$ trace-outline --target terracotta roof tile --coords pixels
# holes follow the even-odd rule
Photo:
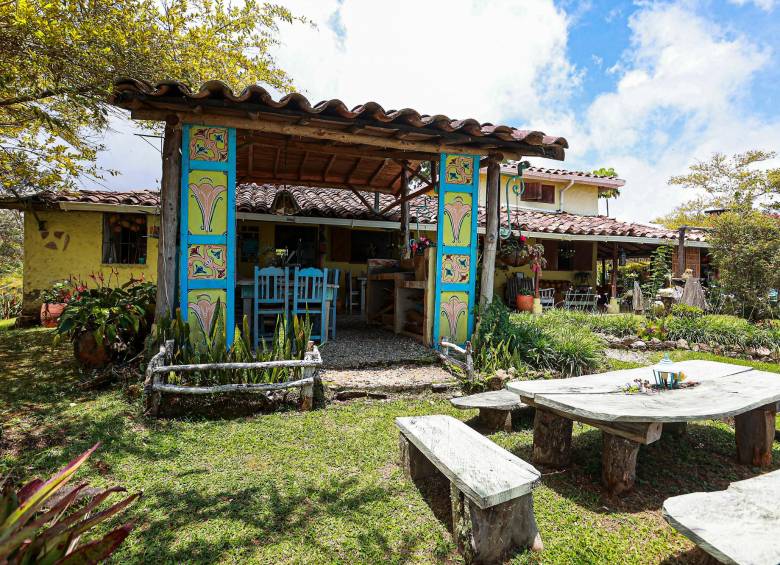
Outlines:
[[[248,213],[271,214],[274,202],[278,195],[285,191],[292,196],[300,209],[297,215],[312,217],[367,220],[400,221],[400,206],[395,207],[380,218],[367,208],[351,190],[294,186],[264,185],[246,184],[237,188],[237,211]],[[616,236],[669,239],[674,241],[678,231],[636,223],[625,222],[604,216],[587,216],[568,213],[526,209],[518,209],[511,212],[513,228],[529,232],[554,233],[565,235]],[[94,191],[83,191],[76,193],[44,193],[35,198],[40,203],[75,202],[153,206],[160,204],[158,191],[143,190],[128,192]],[[434,195],[422,195],[410,201],[410,215],[412,223],[435,224],[439,199]],[[380,210],[395,201],[391,195],[379,194]],[[691,240],[702,241],[706,238],[703,233],[692,230],[686,237]],[[480,207],[479,222],[483,227],[486,223],[485,207]],[[373,203],[374,194],[366,192],[362,195],[368,202]],[[501,219],[505,221],[505,211]]]

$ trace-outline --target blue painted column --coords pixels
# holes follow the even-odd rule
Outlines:
[[[434,346],[438,348],[442,337],[451,342],[462,345],[471,338],[474,327],[476,296],[475,288],[477,263],[479,179],[479,155],[442,154],[440,158],[436,269],[436,284],[433,329]]]
[[[235,264],[236,242],[235,197],[236,171],[236,131],[232,128],[184,124],[182,144],[182,158],[180,232],[179,292],[182,317],[190,323],[193,343],[197,343],[212,327],[218,307],[224,309],[228,347],[232,344],[235,325]]]

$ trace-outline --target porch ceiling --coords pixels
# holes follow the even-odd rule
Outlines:
[[[131,79],[117,81],[109,103],[131,111],[133,120],[176,121],[233,127],[238,130],[237,182],[271,183],[359,189],[374,192],[398,194],[402,184],[401,178],[404,162],[411,171],[417,171],[422,161],[438,162],[441,152],[464,153],[505,158],[537,156],[563,161],[568,142],[563,138],[548,136],[538,131],[521,130],[507,126],[482,123],[472,119],[454,120],[444,115],[425,115],[411,109],[385,111],[377,102],[369,102],[349,110],[339,99],[326,100],[313,105],[301,94],[293,93],[276,100],[262,87],[250,86],[237,95],[226,85],[218,81],[205,82],[196,93],[180,82],[163,82],[155,85]]]

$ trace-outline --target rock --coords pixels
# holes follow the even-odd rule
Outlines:
[[[388,394],[381,392],[368,392],[367,395],[369,398],[376,399],[386,399],[388,398]]]
[[[628,347],[632,346],[633,343],[639,339],[638,336],[627,336],[621,340],[623,346]]]
[[[687,350],[690,348],[689,344],[687,340],[681,338],[676,341],[676,346],[678,349],[682,349]]]
[[[630,347],[633,349],[644,349],[648,346],[647,345],[644,341],[640,340],[637,340],[632,343],[631,343]]]
[[[517,371],[515,367],[510,367],[507,371],[510,376],[514,377],[517,373]]]
[[[698,344],[699,348],[698,350],[704,352],[709,352],[711,351],[711,347],[707,344],[703,343],[699,343],[701,344]]]
[[[446,392],[451,387],[450,383],[432,383],[431,386],[431,390],[434,392]]]
[[[650,343],[653,345],[657,345],[661,344],[661,340],[659,338],[653,337],[652,339],[651,337]]]
[[[358,398],[363,398],[369,395],[366,391],[356,390],[346,390],[344,391],[340,391],[335,394],[334,397],[336,400],[343,401]]]
[[[768,357],[771,355],[771,351],[766,347],[763,347],[763,346],[756,349],[756,354],[761,357]]]
[[[662,349],[674,349],[678,348],[678,342],[674,341],[667,340],[667,341],[662,342]]]
[[[503,389],[506,383],[511,380],[510,375],[507,371],[503,370],[498,370],[492,377],[488,378],[487,383],[487,388],[491,391],[495,391]]]

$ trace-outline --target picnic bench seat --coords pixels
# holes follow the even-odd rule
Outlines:
[[[416,482],[422,480],[442,481],[444,488],[449,481],[449,489],[435,489],[449,493],[453,537],[466,563],[500,563],[515,550],[526,547],[540,552],[542,543],[534,517],[532,491],[540,483],[540,473],[532,466],[499,446],[453,417],[442,415],[427,416],[396,418],[396,424],[400,430],[399,441],[401,463],[407,477]]]
[[[518,395],[505,389],[492,391],[466,396],[452,398],[450,401],[453,406],[459,409],[479,409],[479,420],[483,427],[491,431],[512,431],[512,412],[525,408],[533,409],[524,405]]]
[[[780,498],[780,470],[749,479],[731,483],[726,490],[706,493],[700,492],[671,497],[663,503],[662,514],[669,524],[696,544],[702,550],[721,563],[748,565],[775,565],[780,562],[780,508],[777,503]]]

